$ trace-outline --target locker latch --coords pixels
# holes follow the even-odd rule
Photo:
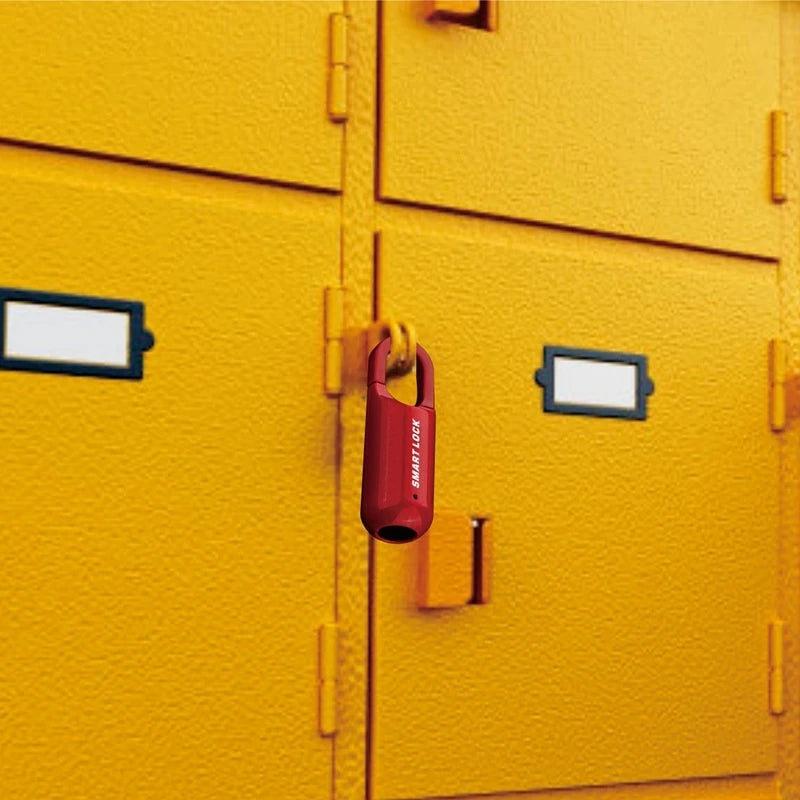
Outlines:
[[[410,546],[416,550],[415,601],[419,609],[447,608],[468,605],[481,605],[489,603],[491,590],[492,544],[492,523],[489,515],[437,510],[432,524],[427,534]]]
[[[437,21],[448,22],[487,31],[497,31],[498,0],[425,0],[425,17],[430,21]]]

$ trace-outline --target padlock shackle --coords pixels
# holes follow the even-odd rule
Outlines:
[[[434,409],[434,389],[433,366],[430,357],[421,345],[417,344],[416,351],[416,362],[417,398],[415,406],[422,406]],[[375,383],[385,386],[386,380],[386,364],[391,346],[391,338],[387,337],[374,348],[369,357],[368,370],[368,385]]]
[[[417,397],[416,406],[423,406],[429,408],[434,408],[434,390],[433,367],[431,359],[425,350],[418,343],[416,349],[417,387]]]

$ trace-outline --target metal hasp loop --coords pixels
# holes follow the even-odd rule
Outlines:
[[[323,390],[328,396],[338,396],[348,391],[362,389],[366,379],[369,354],[387,335],[391,340],[391,350],[386,368],[388,375],[405,375],[413,369],[415,363],[417,335],[413,324],[396,318],[392,315],[386,315],[363,326],[345,329],[344,287],[326,287],[324,294],[324,323],[323,327],[324,349]]]
[[[392,315],[380,320],[375,324],[392,340],[386,370],[387,374],[399,376],[409,373],[414,367],[417,344],[416,330],[413,324],[396,320]]]

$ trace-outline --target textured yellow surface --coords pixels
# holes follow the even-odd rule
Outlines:
[[[800,797],[798,626],[800,511],[797,427],[766,440],[766,337],[778,334],[774,278],[780,279],[780,326],[800,370],[800,125],[799,4],[783,4],[781,95],[778,99],[775,4],[684,3],[679,21],[642,31],[640,3],[580,3],[575,14],[601,8],[606,25],[582,25],[579,41],[529,15],[562,13],[567,4],[501,3],[500,34],[411,20],[408,2],[386,3],[385,143],[416,150],[384,165],[384,191],[396,199],[463,208],[468,215],[375,201],[377,3],[351,1],[349,26],[348,123],[337,127],[326,120],[327,14],[342,3],[0,3],[0,137],[344,190],[341,198],[0,146],[0,283],[144,299],[157,340],[140,385],[0,373],[3,441],[0,606],[0,798],[337,798],[429,797],[445,787],[465,800],[761,800]],[[436,360],[438,404],[446,415],[439,506],[498,514],[492,601],[484,607],[419,613],[411,606],[412,550],[374,548],[358,519],[364,404],[357,390],[333,402],[322,397],[322,286],[336,284],[342,266],[348,327],[365,325],[376,307],[414,321]],[[540,321],[586,335],[600,330],[670,351],[654,373],[653,422],[675,434],[644,455],[629,437],[619,458],[608,453],[627,423],[541,418],[531,356]],[[318,737],[317,626],[338,621],[337,731],[333,740]],[[777,104],[789,110],[789,202],[765,211],[770,186],[768,113]],[[786,713],[768,717],[767,622],[777,610],[786,621]],[[780,256],[781,263],[723,258],[616,238],[608,232]],[[537,770],[557,786],[593,778],[607,786],[509,793],[508,781]],[[616,522],[642,512],[647,523],[610,530],[567,502],[577,480],[581,498]],[[615,785],[614,781],[723,770],[762,775]],[[498,442],[485,418],[516,427],[522,395],[532,429]],[[585,436],[562,464],[553,460],[575,424]],[[373,231],[386,231],[381,266],[373,271]],[[638,63],[653,92],[643,94],[625,63]],[[624,14],[622,48],[606,43]],[[606,467],[595,487],[585,476],[592,464]],[[682,4],[654,3],[661,17]],[[630,486],[656,494],[648,504]],[[595,228],[602,236],[556,226]]]
[[[407,549],[377,543],[374,715],[376,798],[405,798],[773,772],[776,767],[777,733],[767,698],[767,627],[777,604],[778,444],[768,422],[768,340],[778,329],[777,275],[774,264],[654,248],[646,259],[629,257],[624,242],[603,258],[580,240],[561,248],[524,248],[436,234],[434,225],[385,229],[378,261],[383,298],[412,318],[437,367],[437,508],[483,509],[494,518],[494,572],[491,604],[446,611],[418,611],[407,589],[414,565]],[[542,414],[541,390],[532,382],[545,343],[646,354],[656,389],[646,423]]]
[[[317,627],[334,615],[335,406],[320,393],[322,286],[336,281],[338,270],[337,208],[268,187],[238,187],[224,182],[0,148],[0,285],[141,299],[157,345],[146,356],[142,383],[0,372],[0,426],[3,430],[0,541],[0,797],[9,800],[57,798],[330,798],[332,743],[317,732]]]
[[[0,137],[92,151],[329,188],[340,187],[342,131],[327,118],[328,16],[342,9],[342,2],[261,2],[0,2],[0,70],[5,88],[0,97]]]
[[[498,32],[490,33],[453,24],[424,22],[421,3],[404,1],[383,4],[380,189],[385,198],[742,252],[777,255],[779,216],[770,199],[769,113],[778,103],[780,51],[779,4],[774,2],[502,2]]]

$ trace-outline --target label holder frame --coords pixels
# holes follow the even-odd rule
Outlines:
[[[144,353],[154,347],[155,337],[145,326],[145,307],[143,302],[90,296],[0,287],[0,371],[18,371],[62,375],[134,380],[143,380]],[[11,302],[123,313],[129,317],[128,338],[128,366],[121,366],[84,363],[75,361],[23,358],[6,355],[7,320],[6,305]]]
[[[642,421],[647,419],[647,399],[655,390],[655,385],[648,373],[648,359],[645,355],[614,351],[599,350],[551,345],[544,345],[543,350],[543,366],[536,371],[534,377],[535,381],[543,390],[543,412],[550,413],[636,420]],[[555,397],[555,360],[560,357],[579,360],[631,365],[636,366],[636,403],[633,409],[612,406],[586,405],[556,402]]]

